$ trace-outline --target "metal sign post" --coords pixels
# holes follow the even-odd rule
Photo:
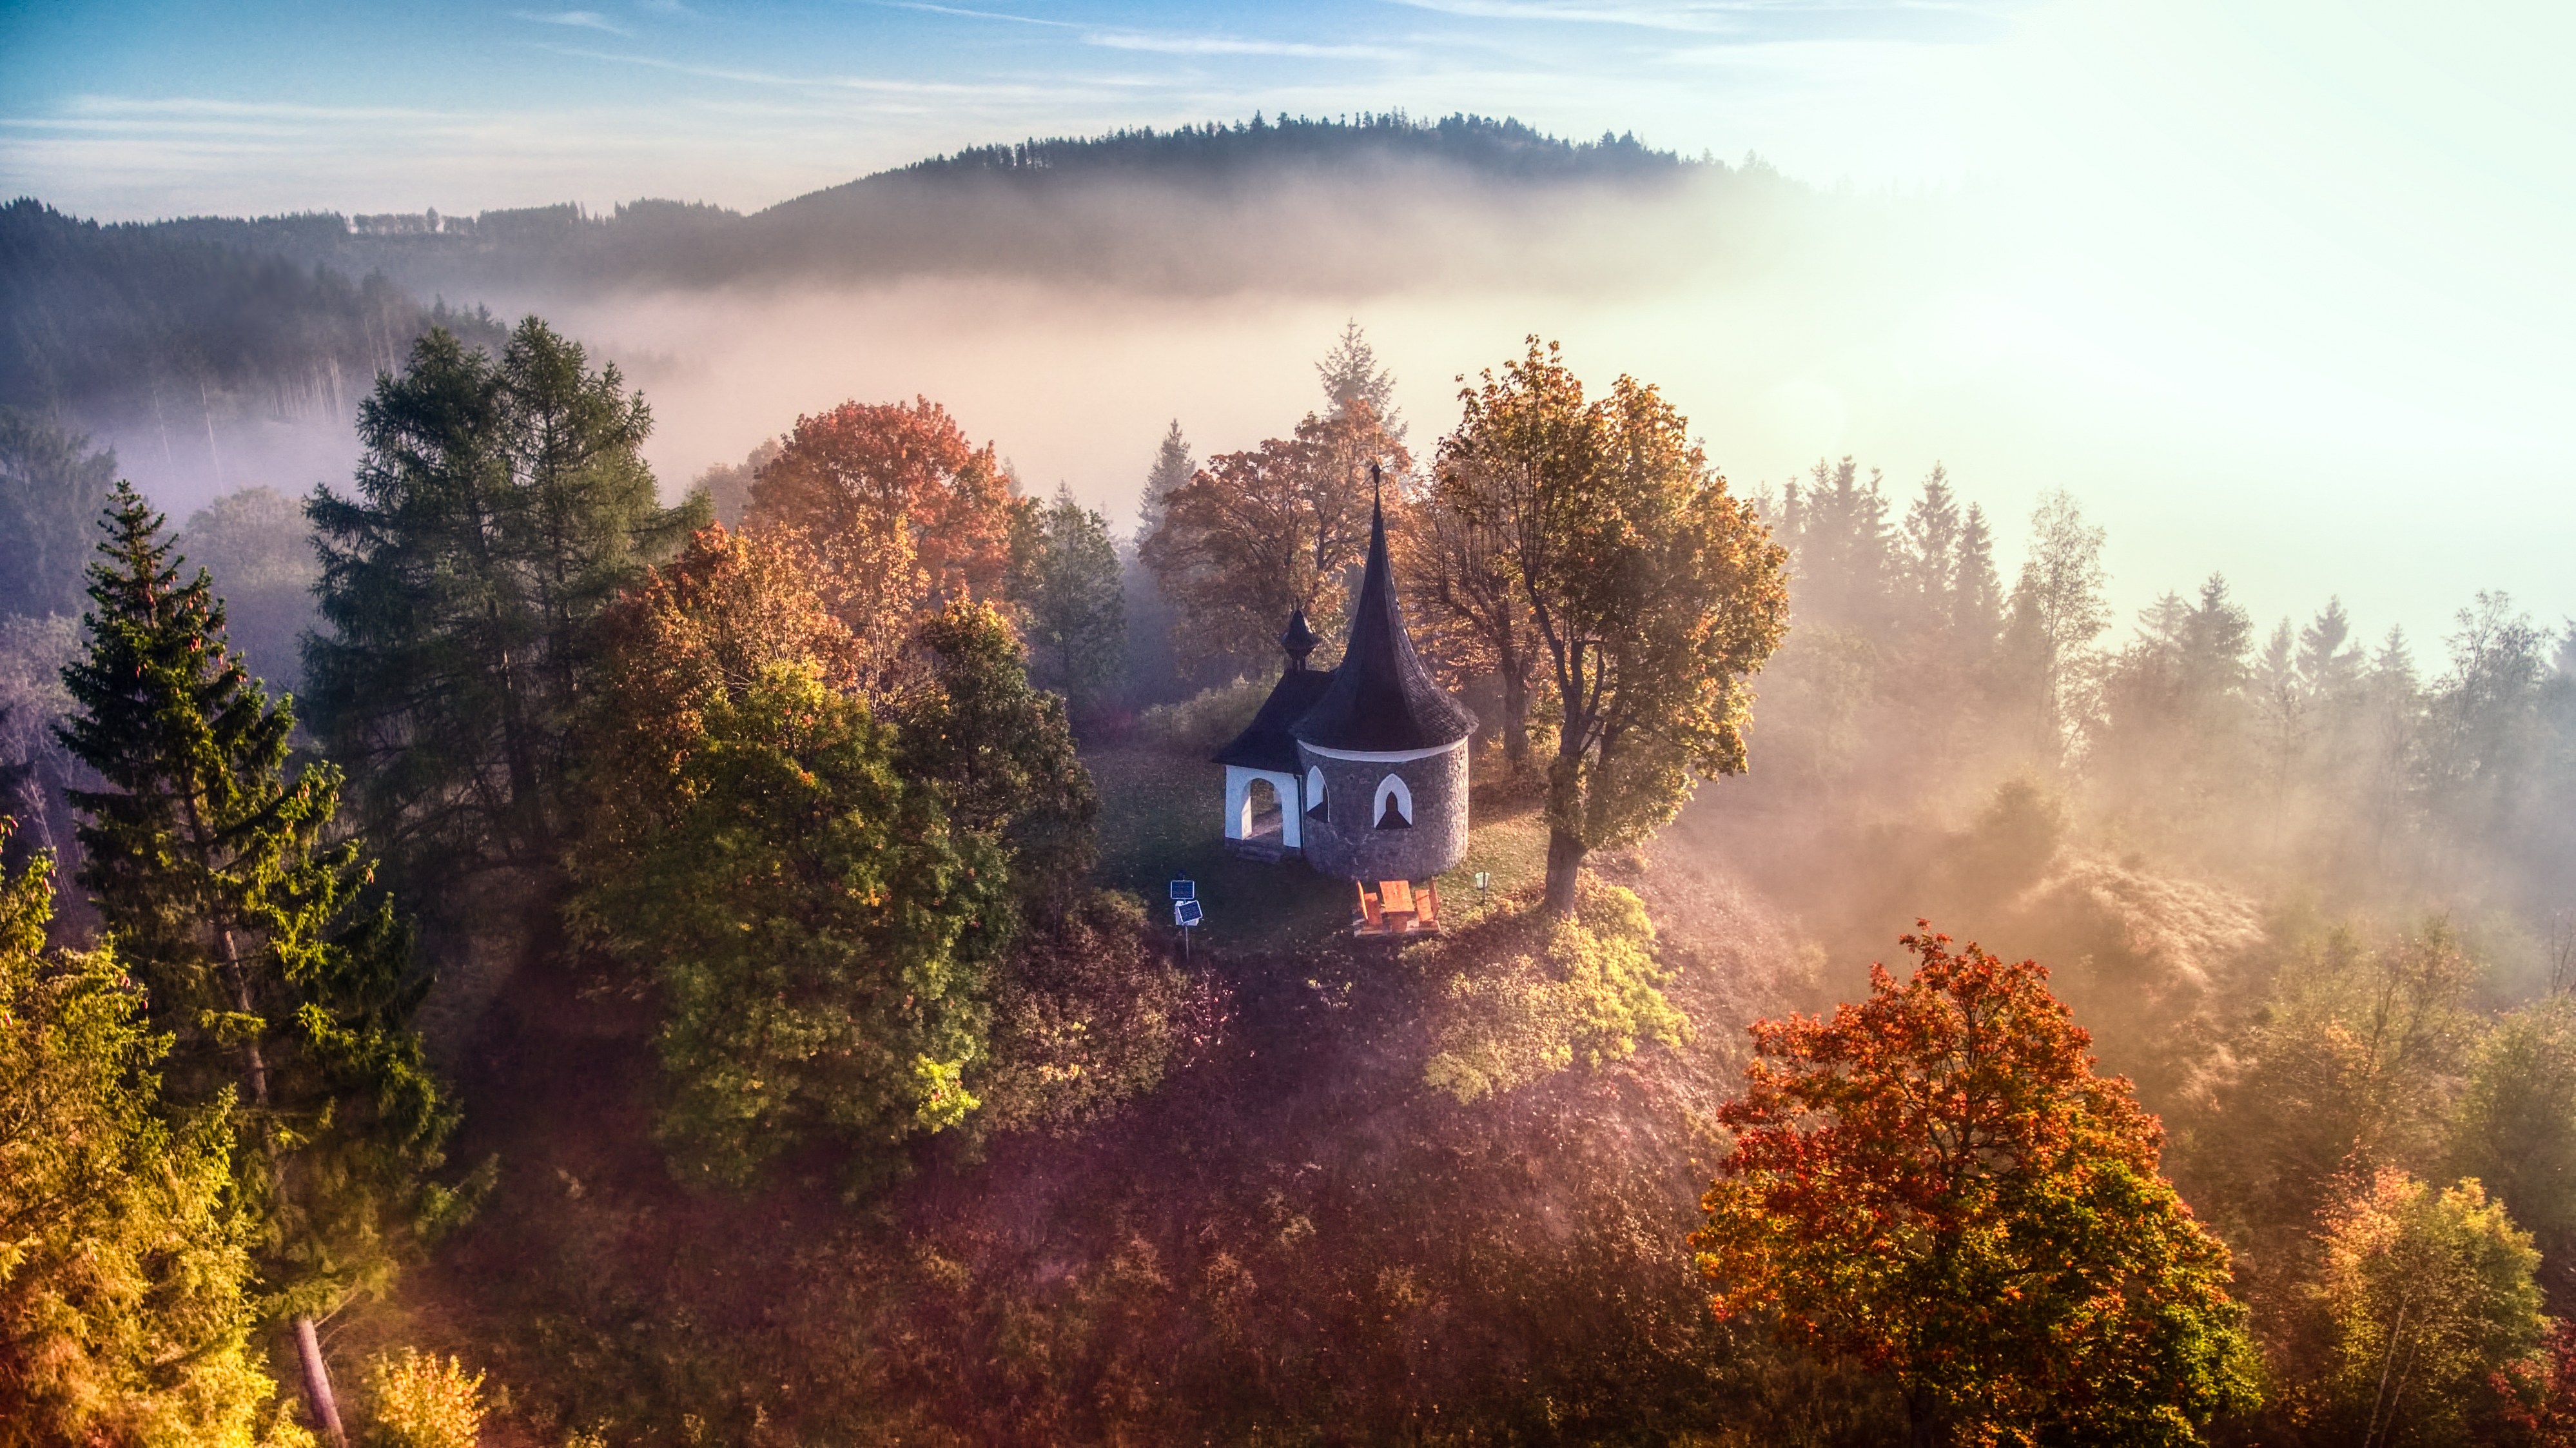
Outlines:
[[[1178,877],[1171,880],[1168,887],[1176,927],[1180,929],[1183,941],[1185,962],[1189,957],[1189,931],[1203,919],[1200,905],[1197,901],[1194,879]]]

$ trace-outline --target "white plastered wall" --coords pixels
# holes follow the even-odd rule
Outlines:
[[[1300,824],[1304,811],[1300,779],[1292,774],[1228,765],[1226,772],[1226,792],[1223,827],[1224,838],[1238,840],[1250,838],[1250,787],[1254,780],[1266,780],[1274,786],[1282,807],[1281,846],[1288,848],[1301,848]]]

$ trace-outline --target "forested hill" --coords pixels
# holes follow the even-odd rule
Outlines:
[[[180,428],[204,432],[223,419],[345,419],[357,393],[434,322],[481,334],[476,304],[515,312],[584,293],[746,286],[864,285],[923,275],[997,277],[1166,295],[1272,291],[1363,295],[1411,287],[1635,283],[1771,244],[1805,192],[1763,167],[1688,160],[1622,135],[1568,142],[1512,120],[1459,115],[1432,122],[1387,113],[1347,120],[1267,119],[970,148],[811,193],[748,215],[705,204],[644,199],[597,214],[571,204],[460,215],[323,213],[96,224],[23,197],[0,208],[0,299],[13,323],[0,338],[0,401],[171,448]]]
[[[1095,138],[1060,138],[972,148],[926,160],[880,176],[1064,176],[1105,174],[1224,178],[1298,166],[1347,166],[1357,162],[1428,162],[1489,176],[1539,181],[1670,178],[1693,164],[1670,152],[1654,150],[1628,135],[1605,134],[1598,142],[1576,142],[1550,136],[1513,119],[1456,114],[1435,122],[1417,122],[1399,113],[1360,116],[1354,120],[1281,118],[1273,124],[1258,113],[1250,123],[1185,126],[1167,132],[1138,127]]]
[[[572,203],[465,215],[309,213],[251,219],[195,217],[101,228],[106,236],[178,239],[358,276],[377,274],[416,294],[476,295],[519,286],[606,288],[716,285],[746,281],[875,280],[924,272],[986,272],[1208,292],[1277,285],[1394,283],[1418,272],[1419,248],[1406,245],[1429,222],[1447,230],[1461,207],[1528,214],[1532,192],[1580,188],[1600,196],[1646,198],[1702,181],[1744,181],[1746,172],[1653,149],[1626,135],[1572,143],[1511,120],[1462,115],[1426,122],[1391,113],[1344,120],[1268,119],[968,148],[808,194],[748,215],[711,205],[644,199],[597,214]],[[1362,216],[1395,241],[1368,252],[1296,244],[1304,231]]]
[[[348,271],[253,246],[227,245],[178,225],[100,225],[23,198],[0,207],[0,315],[10,320],[0,339],[0,401],[96,428],[130,423],[166,440],[238,413],[289,422],[345,420],[379,371],[398,369],[414,338],[439,325],[484,345],[498,342],[499,326],[487,315],[423,299],[375,271],[355,280]],[[319,231],[336,217],[230,224],[246,234],[265,226],[287,233]]]

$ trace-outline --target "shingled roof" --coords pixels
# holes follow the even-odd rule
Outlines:
[[[1300,664],[1285,671],[1249,726],[1211,758],[1218,764],[1289,774],[1299,774],[1303,768],[1290,727],[1314,705],[1333,680],[1333,675],[1307,669]]]
[[[1376,753],[1445,747],[1469,737],[1478,721],[1473,712],[1438,683],[1419,659],[1404,623],[1389,564],[1382,507],[1374,507],[1370,551],[1345,653],[1319,700],[1289,730],[1294,739],[1320,749]]]

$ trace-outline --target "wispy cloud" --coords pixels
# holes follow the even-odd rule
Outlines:
[[[1419,9],[1472,18],[1624,26],[1676,32],[1774,37],[1794,33],[1840,35],[1890,31],[1928,35],[1970,30],[1982,34],[1997,20],[2023,7],[2023,0],[1394,0]]]
[[[878,0],[886,8],[899,9],[1052,28],[1071,29],[1085,28],[1076,23],[1005,13],[955,7],[929,3],[924,0]]]
[[[654,14],[695,18],[697,13],[679,0],[638,0],[639,8]]]
[[[1360,45],[1323,45],[1308,43],[1219,37],[1162,35],[1119,31],[1085,32],[1083,43],[1113,49],[1187,55],[1227,55],[1333,59],[1401,59],[1403,52],[1383,47]]]
[[[549,45],[548,49],[569,56],[736,83],[811,91],[850,91],[964,99],[1039,99],[1067,94],[1068,87],[1039,85],[1022,82],[940,82],[843,75],[799,75],[689,63],[652,56]]]
[[[598,12],[586,10],[571,10],[556,12],[512,11],[513,18],[539,23],[596,30],[623,37],[632,36],[631,31],[614,23]]]
[[[1401,59],[1404,52],[1382,46],[1318,44],[1306,42],[1160,33],[1123,28],[1115,28],[931,3],[927,0],[875,0],[884,7],[968,18],[1080,31],[1082,44],[1112,49],[1177,55],[1242,56],[1330,59]]]

